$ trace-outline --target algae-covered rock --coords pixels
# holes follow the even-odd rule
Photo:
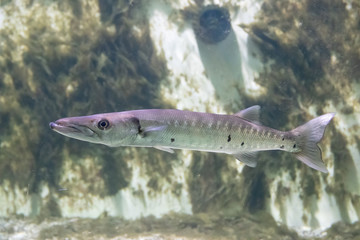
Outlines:
[[[360,192],[359,183],[359,145],[356,140],[359,133],[359,96],[360,88],[357,80],[360,72],[356,66],[360,56],[360,48],[358,24],[359,18],[357,12],[358,6],[356,2],[334,1],[284,1],[280,2],[268,0],[264,2],[255,22],[248,25],[242,25],[258,44],[264,54],[264,61],[270,65],[259,77],[257,82],[272,92],[271,98],[267,99],[266,108],[273,113],[265,113],[269,120],[275,115],[288,116],[287,119],[277,118],[273,125],[282,124],[289,122],[294,127],[309,118],[309,114],[321,114],[325,112],[337,112],[334,122],[334,127],[330,126],[322,143],[324,159],[330,171],[329,175],[317,175],[310,173],[308,169],[299,170],[299,163],[284,158],[278,162],[280,175],[284,175],[284,166],[291,171],[288,179],[298,183],[289,185],[282,180],[278,184],[276,201],[279,211],[276,215],[272,204],[274,218],[291,225],[297,224],[286,203],[288,201],[295,205],[302,202],[303,206],[297,210],[291,209],[303,217],[302,222],[314,228],[327,228],[334,222],[341,220],[348,222],[358,221],[359,217],[357,210],[358,206],[355,200]],[[322,212],[330,208],[331,215],[327,217],[322,217]],[[297,164],[296,168],[287,165]]]
[[[157,86],[166,73],[166,67],[160,57],[156,56],[149,34],[148,24],[145,17],[135,17],[142,7],[142,3],[130,4],[126,1],[112,2],[82,1],[50,2],[44,5],[36,1],[31,1],[26,4],[8,3],[2,6],[3,21],[0,33],[2,41],[0,62],[1,76],[0,82],[1,90],[0,112],[1,120],[0,183],[10,184],[11,188],[18,187],[23,195],[40,194],[45,183],[50,193],[60,196],[76,194],[101,196],[112,195],[128,185],[131,174],[121,152],[110,152],[106,149],[82,148],[83,144],[79,142],[67,142],[59,136],[51,133],[47,127],[49,121],[68,115],[84,115],[99,112],[117,111],[126,109],[160,107]],[[7,207],[3,206],[2,214],[6,214]],[[20,213],[17,208],[11,213]]]

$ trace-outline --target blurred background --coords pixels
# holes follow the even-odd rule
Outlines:
[[[191,0],[83,0],[0,0],[0,239],[260,239],[360,239],[360,127],[360,29],[359,2],[350,0],[283,0],[221,0],[215,1]],[[111,148],[66,138],[51,131],[48,123],[62,117],[150,108],[170,108],[213,113],[232,114],[252,105],[260,105],[262,124],[281,130],[289,130],[321,114],[336,111],[336,116],[330,124],[320,145],[329,174],[324,174],[306,166],[287,153],[273,151],[260,154],[257,168],[250,168],[228,155],[177,150],[174,155],[154,149],[124,147]]]

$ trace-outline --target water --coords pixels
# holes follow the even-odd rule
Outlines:
[[[358,7],[355,1],[271,1],[179,1],[43,1],[0,1],[0,239],[237,239],[357,239],[360,211],[360,174],[359,134],[360,108]],[[261,116],[263,124],[282,130],[288,130],[326,112],[336,112],[336,116],[328,128],[320,145],[329,174],[320,173],[302,164],[289,154],[276,152],[261,152],[257,168],[248,168],[230,156],[179,150],[174,154],[141,148],[110,148],[65,138],[51,131],[47,124],[61,117],[148,108],[168,108],[230,114],[255,104],[262,106]],[[215,34],[205,32],[214,28]]]

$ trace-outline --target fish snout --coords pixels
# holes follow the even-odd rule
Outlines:
[[[59,120],[54,121],[56,122],[50,122],[49,125],[50,129],[56,131],[60,131],[62,129],[70,127],[68,123],[64,121],[61,120],[63,119],[59,119]]]
[[[77,119],[71,118],[63,118],[65,119],[61,119],[54,121],[56,122],[50,122],[49,125],[50,129],[59,133],[66,135],[71,134],[76,134],[91,135],[94,133],[86,124],[82,124],[78,122],[80,121],[74,121]]]
[[[50,129],[54,130],[57,125],[56,123],[52,122],[50,122],[49,125]]]
[[[75,125],[70,121],[69,121],[65,118],[61,119],[59,119],[53,122],[50,122],[49,125],[50,129],[54,130],[59,128],[66,127],[72,127],[70,126]]]

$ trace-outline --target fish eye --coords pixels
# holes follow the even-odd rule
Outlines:
[[[107,119],[103,119],[99,121],[97,125],[100,130],[104,130],[108,128],[110,125],[109,121]]]

